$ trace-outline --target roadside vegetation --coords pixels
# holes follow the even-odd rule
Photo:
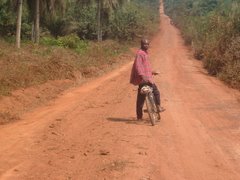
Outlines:
[[[196,58],[203,60],[205,67],[211,75],[215,75],[233,87],[240,89],[240,2],[237,0],[165,0],[165,11],[171,18],[173,22],[181,31],[187,44],[192,46],[194,50]]]
[[[151,37],[158,29],[159,21],[159,15],[158,11],[159,5],[159,0],[102,0],[90,1],[78,0],[40,1],[18,0],[14,1],[4,0],[0,0],[0,64],[1,68],[0,75],[0,95],[9,95],[14,90],[44,83],[50,80],[70,79],[75,80],[77,76],[90,77],[95,76],[107,70],[115,64],[125,62],[128,58],[123,55],[129,53],[129,47],[131,46],[143,36],[147,36]],[[19,34],[19,27],[21,33]]]
[[[30,86],[42,84],[47,82],[50,80],[62,80],[67,79],[75,81],[80,78],[88,78],[99,75],[109,70],[117,64],[124,63],[130,57],[127,53],[129,47],[111,40],[107,40],[101,43],[102,44],[78,40],[78,36],[74,36],[79,42],[74,43],[68,41],[74,37],[68,37],[68,40],[60,38],[59,40],[49,42],[49,39],[43,39],[43,44],[51,44],[50,46],[44,45],[23,44],[21,50],[16,50],[15,46],[0,41],[0,64],[1,68],[0,75],[0,95],[10,95],[12,91],[21,88],[26,88]]]

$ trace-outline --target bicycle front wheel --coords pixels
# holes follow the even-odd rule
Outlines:
[[[147,109],[151,123],[153,126],[157,123],[156,122],[160,117],[158,112],[157,109],[154,99],[153,95],[154,94],[150,93],[146,95],[146,103]]]

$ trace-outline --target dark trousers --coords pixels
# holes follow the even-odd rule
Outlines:
[[[159,105],[160,105],[160,93],[156,85],[155,84],[147,83],[142,83],[144,84],[140,84],[138,90],[137,98],[136,107],[137,118],[140,119],[142,118],[143,114],[143,112],[142,111],[145,99],[145,96],[147,95],[141,94],[141,91],[140,93],[141,89],[144,85],[148,85],[152,87],[153,88],[153,92],[155,99],[156,104]]]

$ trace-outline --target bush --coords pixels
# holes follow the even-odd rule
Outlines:
[[[225,61],[225,65],[219,75],[221,79],[222,79],[227,82],[232,86],[235,87],[240,88],[240,36],[239,36],[235,38],[234,38],[226,51],[226,52],[223,57]]]
[[[195,53],[193,54],[199,59],[203,59],[204,65],[210,74],[219,76],[219,77],[233,86],[239,88],[239,80],[240,76],[239,69],[239,64],[240,58],[239,53],[240,42],[239,38],[240,34],[240,4],[238,1],[214,0],[198,0],[194,1],[190,0],[165,0],[165,8],[167,13],[181,30],[186,42],[192,45]]]
[[[60,37],[57,39],[58,46],[66,48],[75,49],[77,48],[79,42],[81,41],[78,36],[71,34],[73,35],[71,35]]]
[[[52,18],[49,20],[45,20],[44,23],[47,28],[52,36],[56,37],[65,35],[64,31],[63,33],[65,26],[67,26],[67,24],[66,19],[65,19],[61,17],[54,17],[56,18]]]
[[[119,9],[115,11],[110,18],[109,35],[114,38],[116,38],[122,40],[132,40],[136,37],[142,37],[143,35],[148,36],[152,35],[154,33],[158,30],[159,22],[159,14],[158,10],[159,5],[159,1],[156,0],[146,1],[135,0],[130,3],[126,3],[124,7]]]
[[[58,46],[58,42],[56,38],[50,37],[44,37],[40,39],[40,43],[44,45],[53,46]]]
[[[88,46],[88,42],[85,40],[81,40],[77,35],[73,34],[70,35],[61,37],[60,37],[56,39],[52,37],[44,37],[41,39],[41,43],[45,45],[54,46],[62,47],[65,48],[74,49],[76,52],[81,53],[85,52],[87,50]]]
[[[131,40],[138,35],[142,34],[145,27],[143,21],[145,20],[141,13],[141,12],[136,10],[137,8],[138,7],[132,5],[127,7],[126,8],[117,10],[115,14],[111,16],[110,23],[110,30],[109,30],[112,37],[113,37],[124,40]]]

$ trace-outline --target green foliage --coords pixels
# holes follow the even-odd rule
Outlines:
[[[68,19],[71,19],[76,22],[77,29],[76,31],[80,38],[81,37],[83,39],[96,39],[97,25],[96,16],[97,10],[95,6],[85,7],[87,6],[82,7],[81,10],[78,6],[74,6],[72,12],[70,10],[68,17]]]
[[[159,1],[154,0],[150,1],[144,1],[136,0],[132,2],[127,4],[121,8],[115,11],[115,13],[111,15],[110,21],[109,32],[110,36],[121,40],[132,40],[136,37],[142,36],[145,35],[150,35],[153,33],[158,30],[159,20],[159,12],[158,14]]]
[[[159,12],[158,14],[159,1],[157,0],[144,1],[140,0],[136,0],[124,3],[122,7],[115,8],[110,11],[103,12],[102,17],[102,33],[104,39],[110,38],[114,38],[122,40],[131,40],[139,36],[150,34],[152,34],[158,30],[159,20]],[[83,7],[77,6],[73,7],[68,10],[68,20],[76,22],[75,25],[77,25],[77,34],[83,39],[96,39],[97,35],[97,21],[96,17],[97,11],[97,6],[93,3],[92,5]]]
[[[49,80],[68,79],[80,78],[76,74],[81,74],[86,77],[92,77],[106,71],[115,64],[126,62],[130,57],[125,55],[129,47],[125,44],[121,44],[115,41],[107,40],[100,43],[87,42],[80,40],[75,37],[77,35],[72,35],[67,39],[44,38],[44,42],[55,47],[43,46],[35,46],[29,43],[23,45],[21,51],[16,51],[14,46],[4,42],[0,41],[0,62],[1,66],[0,77],[0,95],[9,95],[14,90],[44,83]],[[70,47],[68,46],[76,47],[76,49],[61,48],[65,46]],[[79,54],[75,51],[82,51],[85,47],[84,53]],[[77,40],[77,46],[72,44]],[[61,47],[57,47],[60,43]]]
[[[4,0],[0,2],[0,35],[2,36],[11,42],[12,42],[13,36],[15,35],[16,31],[16,10],[13,4],[11,4],[11,1]],[[21,33],[23,38],[30,38],[31,36],[31,25],[29,22],[29,14],[28,10],[26,6],[24,6],[23,9],[22,20],[22,24]]]
[[[79,45],[82,41],[79,37],[73,34],[71,35],[60,37],[58,38],[57,43],[58,41],[58,46],[64,47],[65,48],[76,49],[78,47],[78,43]]]
[[[52,19],[47,21],[46,19],[44,22],[45,26],[46,26],[52,36],[53,35],[55,37],[65,35],[63,34],[64,28],[66,25],[67,27],[66,20],[64,18],[58,17],[54,17],[56,18],[52,18]]]
[[[87,50],[88,46],[88,42],[84,40],[81,40],[78,36],[74,34],[71,34],[69,35],[57,38],[49,37],[43,37],[41,41],[42,44],[50,46],[56,46],[65,48],[74,49],[76,52],[81,53],[85,52]]]
[[[232,39],[231,42],[228,46],[226,51],[223,57],[224,61],[224,67],[220,73],[220,78],[227,82],[232,86],[240,88],[240,36]]]
[[[12,34],[15,28],[15,19],[12,12],[10,11],[9,10],[9,5],[7,1],[0,1],[0,35],[8,35]]]
[[[175,25],[180,28],[187,44],[190,44],[193,48],[195,52],[195,56],[200,59],[203,59],[204,65],[208,70],[210,74],[220,76],[222,79],[235,87],[240,87],[240,74],[239,70],[240,56],[234,55],[237,50],[239,53],[240,42],[239,44],[240,30],[240,2],[236,0],[187,0],[165,0],[165,11],[172,19]]]
[[[132,4],[129,6],[128,6],[125,8],[117,10],[110,20],[110,30],[109,30],[112,36],[117,38],[120,39],[127,40],[131,40],[136,36],[141,33],[144,29],[144,24],[142,21],[146,20],[142,18],[142,16],[141,11],[136,11],[137,7]]]
[[[113,38],[123,40],[131,40],[137,37],[145,35],[150,35],[158,30],[159,20],[159,0],[136,0],[126,1],[108,0],[103,2],[103,7],[101,13],[101,25],[103,38],[106,39]],[[96,1],[92,1],[92,3],[78,3],[83,1],[74,0],[67,3],[61,3],[64,1],[54,1],[54,3],[59,3],[59,4],[51,8],[45,1],[41,2],[41,17],[40,21],[41,33],[41,37],[50,34],[56,38],[60,36],[64,36],[75,33],[82,39],[95,40],[97,37],[97,6]],[[13,1],[2,0],[0,3],[0,34],[6,38],[11,40],[10,36],[15,37],[16,21],[16,8]],[[32,27],[34,12],[34,6],[33,2],[28,0],[29,1],[24,1],[23,7],[22,26],[21,32],[22,38],[30,40],[32,36]],[[63,4],[68,4],[63,17]]]
[[[40,43],[44,45],[53,46],[58,46],[58,42],[56,38],[50,37],[44,37],[42,38]]]

